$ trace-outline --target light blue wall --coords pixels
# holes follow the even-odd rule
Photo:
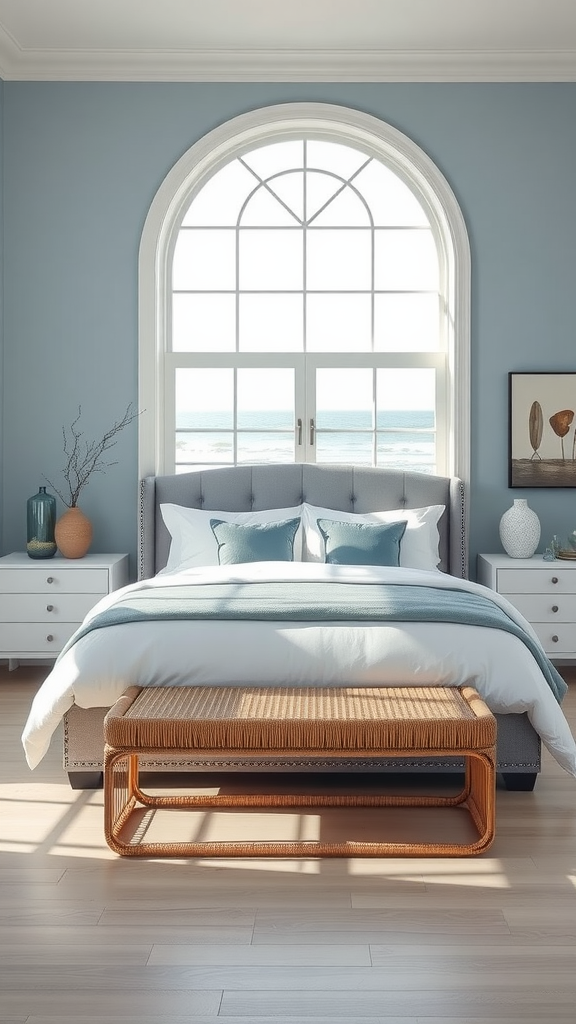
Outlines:
[[[4,215],[5,295],[3,552],[23,548],[25,541],[25,501],[47,477],[57,478],[63,463],[61,432],[81,403],[86,436],[99,436],[137,395],[137,255],[144,220],[156,190],[174,163],[198,138],[223,121],[258,106],[300,100],[322,101],[357,107],[394,125],[421,146],[441,168],[460,202],[470,233],[473,261],[471,550],[500,550],[497,522],[514,497],[527,497],[542,519],[544,537],[576,528],[576,502],[573,490],[511,492],[507,486],[507,375],[509,370],[576,370],[575,318],[576,220],[576,84],[205,84],[29,83],[4,82]],[[111,455],[120,462],[90,484],[81,501],[95,525],[94,550],[136,550],[137,434],[135,423],[122,434]]]
[[[3,503],[2,499],[3,489],[3,458],[5,431],[3,420],[3,361],[4,341],[3,328],[4,310],[3,289],[4,269],[3,246],[3,178],[4,156],[3,133],[4,91],[4,82],[0,78],[0,541],[2,536],[3,512]]]

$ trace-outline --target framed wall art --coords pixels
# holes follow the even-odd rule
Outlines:
[[[509,377],[509,487],[576,487],[576,372],[510,372]]]

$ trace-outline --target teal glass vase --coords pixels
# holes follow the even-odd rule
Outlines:
[[[27,502],[27,554],[34,559],[52,558],[58,549],[55,541],[56,501],[55,497],[47,493],[45,487],[40,487],[38,493],[29,498]]]

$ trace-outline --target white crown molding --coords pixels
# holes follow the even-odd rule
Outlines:
[[[0,75],[4,80],[23,81],[85,81],[292,82],[576,82],[576,50],[553,51],[466,51],[306,50],[128,50],[124,51],[23,49],[0,27]]]

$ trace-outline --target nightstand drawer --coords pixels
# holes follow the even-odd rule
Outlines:
[[[497,589],[500,594],[531,593],[567,593],[576,594],[576,572],[555,566],[548,566],[544,569],[499,569],[497,575]]]
[[[550,658],[569,655],[574,657],[576,653],[576,624],[559,623],[556,625],[549,623],[533,622],[532,625],[540,640],[546,652]]]
[[[0,623],[0,648],[8,654],[12,652],[18,652],[18,656],[22,657],[28,654],[45,654],[56,657],[59,652],[78,627],[79,622],[37,623],[18,623],[6,624]]]
[[[103,553],[88,554],[81,559],[66,559],[57,553],[52,559],[33,560],[24,552],[13,552],[0,558],[0,657],[8,659],[10,669],[16,668],[20,659],[55,659],[68,640],[94,606],[113,591],[128,585],[129,558],[127,554]]]
[[[47,596],[35,593],[25,594],[0,594],[0,621],[7,623],[44,622],[61,622],[82,621],[88,612],[106,594],[60,594],[56,592]]]
[[[576,594],[505,594],[501,595],[508,599],[524,616],[529,622],[571,622],[576,623]]]
[[[33,593],[48,594],[56,592],[71,594],[78,593],[105,594],[109,593],[109,575],[107,569],[69,568],[35,568],[27,569],[8,568],[0,570],[0,593]]]

